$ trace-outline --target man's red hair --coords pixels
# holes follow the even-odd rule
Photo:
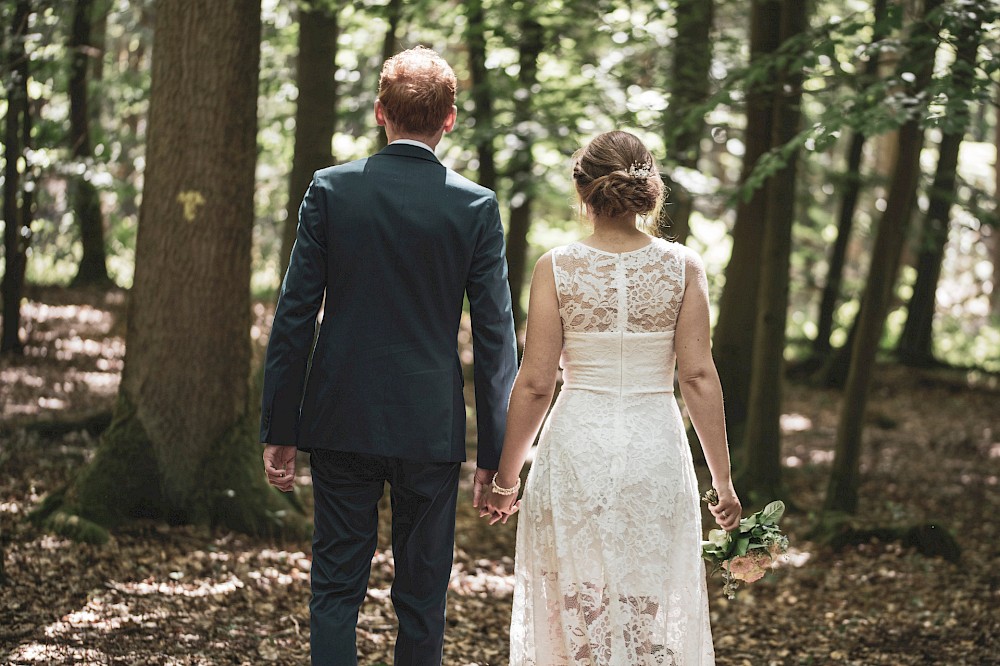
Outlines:
[[[384,63],[380,77],[378,97],[386,117],[399,131],[418,135],[429,136],[436,134],[442,127],[455,102],[457,80],[452,68],[433,50],[420,46],[395,54]]]

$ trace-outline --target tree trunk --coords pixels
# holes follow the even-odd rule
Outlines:
[[[821,365],[827,358],[831,350],[830,339],[833,328],[833,321],[840,294],[847,249],[853,228],[854,217],[862,183],[860,171],[866,137],[862,132],[854,132],[849,149],[842,197],[838,218],[837,236],[831,251],[825,285],[822,294],[817,321],[817,335],[813,341],[812,352],[815,362]],[[888,0],[874,0],[873,45],[885,37]],[[871,58],[863,64],[859,77],[861,86],[867,86],[872,75],[877,74],[878,60]]]
[[[296,105],[294,155],[289,181],[289,187],[280,258],[280,275],[285,275],[296,233],[299,206],[315,171],[330,165],[333,161],[332,144],[337,112],[336,82],[335,78],[338,30],[337,15],[339,9],[322,0],[301,3],[299,10],[299,50],[297,58],[297,79],[298,95]]]
[[[260,3],[243,0],[161,0],[156,6],[147,160],[136,251],[136,269],[127,322],[127,353],[113,422],[102,438],[94,461],[79,475],[66,497],[66,509],[49,517],[48,525],[67,535],[97,541],[107,536],[97,525],[112,526],[137,517],[225,526],[250,533],[266,533],[277,528],[274,510],[286,504],[264,484],[249,397],[250,353],[250,258],[256,149],[256,109],[260,39]]]
[[[920,155],[923,143],[923,132],[918,118],[911,118],[899,129],[897,167],[889,191],[886,208],[880,221],[871,260],[868,282],[858,317],[856,338],[854,342],[835,443],[835,457],[824,506],[826,510],[854,514],[858,505],[859,469],[865,411],[877,350],[896,283],[899,265],[920,174]],[[930,81],[938,39],[937,29],[929,22],[943,0],[925,0],[922,20],[916,22],[908,43],[912,45],[901,70],[916,73],[912,86],[904,93],[911,99],[917,99]]]
[[[94,5],[93,0],[76,0],[69,46],[71,57],[71,66],[68,86],[70,102],[70,132],[69,139],[73,156],[83,167],[83,172],[76,178],[73,209],[79,226],[83,252],[76,276],[73,281],[74,286],[92,285],[109,286],[111,281],[107,273],[102,211],[99,194],[95,186],[91,183],[89,173],[93,156],[90,132],[91,113],[89,109],[88,76],[95,50],[91,38],[91,28]]]
[[[900,361],[907,365],[926,366],[934,364],[932,328],[936,304],[936,293],[950,228],[950,212],[955,193],[956,175],[960,147],[971,118],[968,105],[964,103],[953,112],[939,146],[939,156],[918,252],[916,281],[908,307],[907,319],[896,350]],[[955,38],[958,43],[955,61],[952,66],[953,87],[958,90],[971,89],[974,83],[977,51],[980,39],[981,23],[973,8],[969,13],[974,15]]]
[[[28,22],[32,9],[29,0],[18,0],[15,6],[7,64],[10,73],[6,78],[6,90],[7,108],[5,118],[4,148],[5,154],[3,201],[5,274],[0,285],[3,303],[3,329],[0,335],[0,352],[22,353],[23,345],[20,336],[20,302],[22,297],[27,259],[27,250],[31,236],[32,194],[22,183],[22,177],[26,177],[27,165],[22,163],[30,143],[30,113],[27,84],[29,76],[29,63],[24,47],[24,40],[29,28]]]
[[[785,495],[781,482],[781,434],[780,423],[789,281],[790,256],[795,205],[797,154],[796,150],[789,156],[787,164],[770,178],[766,186],[767,198],[765,237],[761,263],[748,409],[744,438],[745,462],[739,485],[748,499],[774,499]],[[775,92],[772,146],[778,148],[791,142],[798,132],[801,119],[802,70],[788,70],[780,73]],[[807,3],[797,0],[781,0],[780,43],[797,38],[808,28]]]
[[[994,226],[991,231],[992,244],[993,274],[991,301],[991,311],[994,316],[1000,316],[1000,227]],[[994,197],[1000,198],[1000,86],[998,86],[998,93],[996,106],[997,110],[994,115],[994,135],[995,155],[994,170],[995,174]]]
[[[474,105],[474,140],[477,152],[478,163],[479,184],[492,190],[496,190],[496,174],[494,141],[495,133],[492,99],[493,94],[486,63],[485,17],[482,0],[468,0],[465,4],[467,24],[466,33],[470,76],[472,87],[471,94]]]
[[[403,0],[389,0],[386,10],[387,29],[384,38],[382,50],[382,64],[396,53],[397,49],[399,24],[400,24],[402,17]],[[378,129],[378,140],[377,145],[379,150],[385,147],[388,142],[384,127],[379,126]]]
[[[724,392],[727,427],[733,444],[740,445],[747,413],[759,277],[759,261],[765,235],[766,191],[759,187],[747,201],[740,201],[732,234],[733,244],[731,258],[725,272],[725,284],[719,302],[719,314],[713,337],[713,354]],[[752,172],[760,156],[767,152],[771,144],[773,83],[757,83],[747,91],[745,152],[740,182],[745,182]],[[751,20],[751,62],[756,63],[775,51],[779,44],[780,3],[776,0],[753,0]]]
[[[714,13],[714,0],[677,0],[675,13],[677,35],[673,53],[671,71],[673,84],[670,103],[664,114],[667,155],[667,161],[689,169],[696,169],[701,152],[700,144],[704,131],[704,122],[700,111],[709,93],[709,76],[712,59],[712,44],[711,35]],[[670,189],[668,204],[662,209],[660,227],[677,242],[683,244],[689,233],[689,220],[693,207],[692,195],[674,178],[665,175],[664,181]]]
[[[531,90],[537,83],[537,60],[544,46],[544,31],[541,25],[529,15],[531,4],[525,4],[520,22],[518,89],[514,93],[514,116],[517,147],[513,153],[508,167],[512,182],[510,204],[510,219],[507,237],[507,258],[515,324],[519,327],[524,323],[526,314],[521,301],[527,266],[528,241],[527,236],[530,228],[532,204],[535,194],[533,150],[534,140],[532,97]]]

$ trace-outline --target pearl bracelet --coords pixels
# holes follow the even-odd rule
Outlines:
[[[518,478],[516,483],[513,487],[507,488],[503,488],[496,483],[497,474],[494,475],[491,485],[492,491],[498,495],[505,496],[514,495],[519,491],[521,483],[520,478]]]

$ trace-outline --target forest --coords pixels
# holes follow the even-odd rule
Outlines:
[[[372,113],[382,61],[402,49],[424,44],[443,55],[458,75],[458,122],[436,151],[443,164],[498,192],[516,323],[522,338],[531,268],[545,250],[589,234],[571,180],[572,154],[597,133],[625,128],[653,151],[669,193],[659,219],[643,221],[647,232],[687,245],[703,257],[710,280],[713,355],[722,381],[734,476],[747,513],[781,498],[790,548],[767,577],[727,599],[717,574],[707,573],[718,664],[982,664],[996,662],[1000,480],[1000,4],[989,0],[0,0],[2,251],[0,262],[0,662],[12,664],[307,664],[312,491],[307,456],[300,456],[296,491],[286,495],[267,486],[257,438],[263,355],[303,196],[315,170],[371,155],[387,143]],[[516,519],[490,528],[471,506],[472,461],[463,470],[444,664],[507,665]],[[358,627],[360,664],[391,664],[396,621],[388,595],[393,569],[388,498],[383,499],[379,545]],[[472,377],[471,329],[466,315],[456,341],[467,377]],[[468,450],[475,461],[475,398],[467,381]],[[703,487],[709,479],[693,429],[689,437]]]

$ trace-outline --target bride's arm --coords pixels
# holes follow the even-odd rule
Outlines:
[[[546,252],[536,263],[531,282],[525,344],[522,362],[513,386],[509,404],[506,432],[496,482],[500,487],[508,488],[516,485],[527,453],[533,443],[551,402],[555,387],[559,357],[562,346],[562,331],[551,256]],[[499,518],[498,511],[508,511],[516,498],[516,494],[504,496],[491,492],[482,514],[494,513],[491,524]]]
[[[692,251],[686,251],[685,291],[675,331],[675,346],[678,362],[678,377],[684,401],[702,446],[712,477],[712,483],[719,495],[720,503],[709,508],[723,529],[731,530],[738,525],[741,508],[732,483],[721,385],[711,352],[710,323],[707,276],[700,257]]]

